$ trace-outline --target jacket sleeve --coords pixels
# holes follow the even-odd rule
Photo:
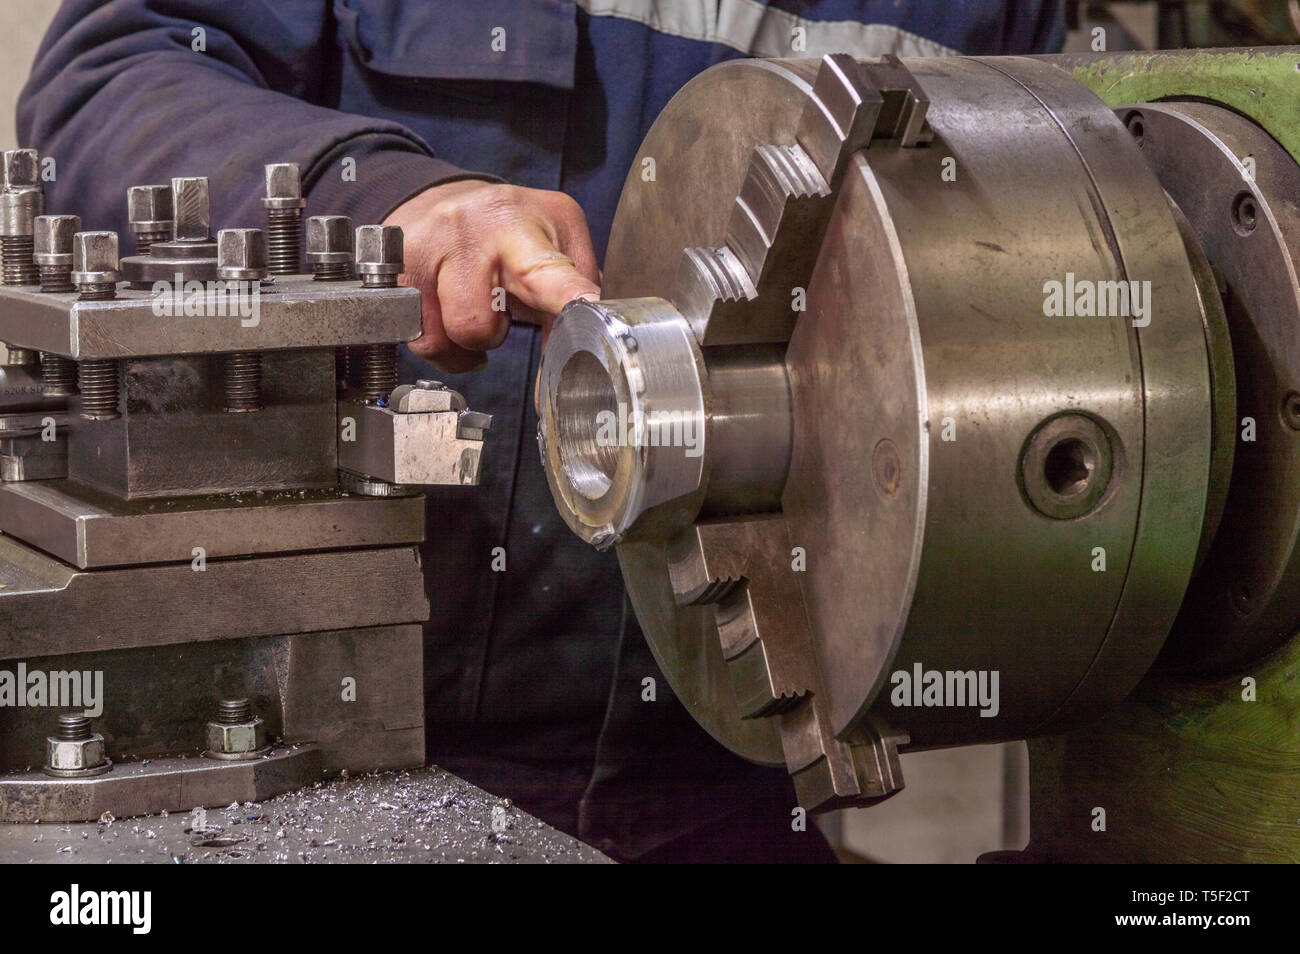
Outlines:
[[[210,178],[214,227],[262,225],[263,164],[290,161],[300,164],[309,213],[351,215],[358,224],[379,221],[403,201],[431,185],[460,178],[483,178],[440,161],[419,137],[396,123],[341,112],[319,104],[331,101],[336,50],[333,14],[326,0],[65,0],[43,41],[17,109],[20,143],[55,159],[54,180],[46,183],[48,210],[80,213],[87,228],[115,228],[126,239],[125,191],[130,185],[169,181],[172,176],[205,175]]]

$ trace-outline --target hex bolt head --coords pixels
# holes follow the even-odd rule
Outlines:
[[[217,237],[218,253],[218,276],[224,280],[236,280],[259,281],[267,277],[267,240],[264,230],[253,228],[220,229]]]
[[[108,771],[113,764],[107,757],[106,743],[103,735],[91,731],[89,720],[83,715],[67,714],[60,716],[57,731],[46,739],[46,759],[42,770],[47,774],[58,777],[75,777],[101,774]]]
[[[33,149],[15,149],[3,151],[3,166],[0,170],[0,187],[7,191],[29,188],[39,188],[39,169],[40,161],[38,152]]]
[[[81,221],[78,215],[44,215],[35,218],[34,237],[34,253],[33,258],[36,264],[48,267],[62,267],[71,268],[73,261],[73,246],[74,236],[81,231]]]
[[[131,230],[135,232],[147,231],[151,232],[170,231],[173,223],[173,202],[172,187],[167,185],[154,184],[128,187],[127,194],[128,216]]]
[[[116,283],[119,277],[118,270],[119,260],[117,232],[112,231],[85,231],[75,233],[73,237],[73,268],[72,281],[78,285],[89,284]]]
[[[247,699],[221,700],[217,719],[206,724],[206,757],[222,760],[239,760],[257,758],[267,750],[268,744],[264,721],[253,715]]]
[[[395,276],[403,271],[403,232],[399,226],[364,225],[356,229],[355,250],[357,271],[364,276]]]
[[[265,166],[266,193],[261,202],[266,209],[302,209],[306,204],[302,194],[300,171],[297,163],[273,163]]]
[[[171,186],[174,220],[173,235],[176,241],[209,241],[211,222],[209,186],[207,177],[179,177],[172,179]]]
[[[354,255],[353,221],[347,216],[325,215],[308,217],[306,225],[307,259],[311,264],[334,264],[352,262]]]

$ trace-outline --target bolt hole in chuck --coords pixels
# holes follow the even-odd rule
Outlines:
[[[1105,425],[1088,415],[1069,413],[1046,420],[1028,439],[1021,457],[1021,479],[1023,491],[1030,504],[1043,515],[1055,519],[1074,519],[1093,512],[1103,501],[1114,476],[1117,439],[1108,435]]]

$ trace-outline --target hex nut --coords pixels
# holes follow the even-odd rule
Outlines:
[[[261,717],[255,717],[251,721],[231,724],[216,722],[207,722],[206,737],[207,747],[204,753],[205,757],[228,760],[248,759],[258,757],[268,748],[265,725]]]
[[[100,774],[111,768],[111,763],[107,758],[107,751],[104,737],[98,733],[93,733],[86,739],[73,741],[47,736],[46,745],[46,762],[43,770],[48,774],[59,776]]]

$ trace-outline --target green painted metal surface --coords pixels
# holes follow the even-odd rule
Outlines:
[[[1300,47],[1280,47],[1249,50],[1122,54],[1067,66],[1074,77],[1110,106],[1175,98],[1198,98],[1227,106],[1255,120],[1300,162]]]

